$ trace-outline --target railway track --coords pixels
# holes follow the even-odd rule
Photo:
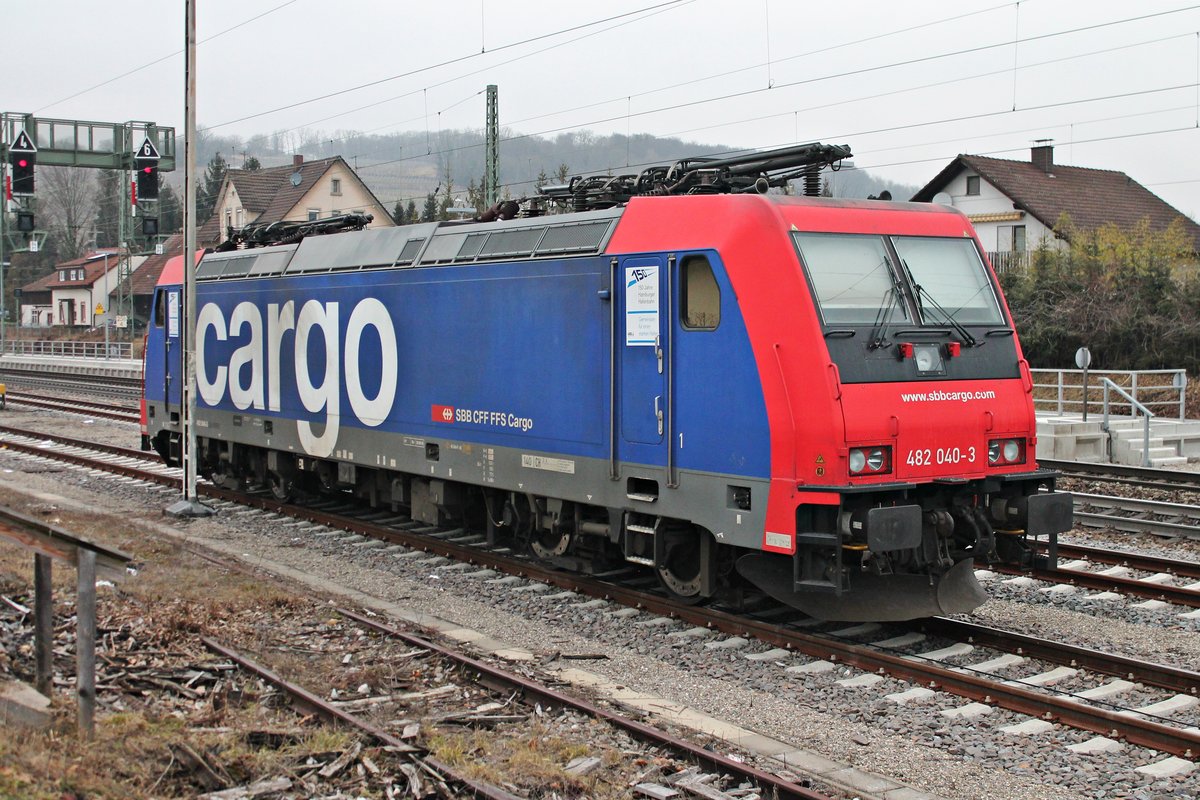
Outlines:
[[[1096,528],[1103,528],[1135,533],[1149,533],[1161,536],[1200,539],[1200,508],[1195,505],[1075,492],[1074,497],[1074,514],[1076,524]]]
[[[613,600],[623,605],[690,625],[700,632],[721,631],[733,636],[752,637],[788,655],[801,654],[820,664],[844,664],[862,671],[867,678],[882,674],[908,682],[917,688],[934,687],[946,693],[1016,711],[1038,720],[1048,720],[1185,758],[1200,754],[1200,733],[1173,723],[1163,715],[1192,702],[1200,691],[1200,673],[1105,654],[1003,631],[987,634],[987,646],[1004,654],[971,664],[955,663],[985,641],[985,631],[953,627],[961,623],[938,619],[928,622],[939,636],[957,639],[951,646],[907,654],[902,650],[921,645],[920,632],[858,644],[854,638],[874,635],[879,626],[863,625],[814,634],[812,621],[790,624],[715,608],[682,605],[645,588],[645,581],[622,585],[603,578],[627,577],[632,573],[623,570],[619,576],[589,576],[567,573],[490,547],[485,534],[462,529],[438,530],[391,512],[358,508],[335,497],[315,506],[297,506],[205,485],[200,492],[224,508],[254,508],[308,522],[353,538],[372,537],[393,546],[465,562],[581,594]],[[27,442],[13,428],[0,428],[0,436],[7,447],[165,485],[179,482],[179,470],[151,469],[148,454],[125,448],[107,448],[102,461],[82,454],[92,445],[56,436],[51,450],[44,435],[28,431]],[[1045,689],[1068,672],[1074,677],[1080,665],[1100,676],[1124,676],[1073,694],[1061,695]],[[1147,705],[1123,708],[1115,698],[1135,682],[1177,693]],[[1060,666],[1018,679],[1004,674],[1036,652],[1037,660]]]
[[[142,379],[131,379],[114,376],[99,378],[95,376],[50,375],[43,371],[33,370],[23,370],[6,365],[0,372],[0,381],[11,387],[19,386],[25,389],[49,389],[58,391],[106,396],[116,398],[133,399],[140,398],[142,391]]]
[[[1168,491],[1177,491],[1181,490],[1200,491],[1200,473],[1154,468],[1139,467],[1130,465],[1038,459],[1039,466],[1057,471],[1065,478],[1099,481],[1107,483]]]
[[[18,407],[29,407],[47,410],[60,411],[135,423],[140,422],[140,411],[129,406],[95,401],[52,397],[27,392],[8,390],[6,394],[6,404]]]

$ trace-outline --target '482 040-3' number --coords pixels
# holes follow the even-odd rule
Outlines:
[[[947,464],[954,465],[962,463],[974,463],[976,456],[976,448],[972,446],[964,448],[957,447],[912,449],[908,451],[905,463],[910,466],[946,465]]]

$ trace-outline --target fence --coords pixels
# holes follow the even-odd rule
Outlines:
[[[1102,380],[1107,379],[1116,388],[1120,388],[1133,401],[1123,400],[1109,403],[1109,410],[1116,415],[1138,417],[1137,406],[1147,408],[1157,416],[1184,419],[1187,377],[1185,370],[1101,371],[1088,371],[1088,387],[1083,384],[1083,370],[1055,369],[1032,369],[1035,410],[1060,414],[1076,414],[1102,411],[1103,397]]]
[[[14,355],[30,355],[81,358],[112,359],[133,359],[133,343],[127,342],[113,341],[107,344],[103,342],[80,341],[28,340],[10,340],[3,341],[3,353]]]

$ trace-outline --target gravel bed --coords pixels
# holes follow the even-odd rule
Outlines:
[[[787,674],[777,662],[748,662],[744,655],[768,649],[753,642],[743,649],[713,650],[703,645],[726,637],[684,642],[667,634],[683,626],[638,626],[650,616],[613,617],[614,606],[595,608],[487,582],[443,565],[414,563],[424,559],[395,559],[328,539],[318,540],[259,515],[227,516],[186,523],[197,536],[219,538],[288,565],[424,611],[458,621],[553,660],[556,654],[605,654],[581,665],[630,687],[654,693],[808,749],[946,797],[1034,798],[1200,798],[1200,773],[1159,782],[1132,769],[1163,758],[1162,754],[1127,746],[1122,752],[1080,755],[1064,748],[1092,737],[1060,726],[1036,737],[1007,735],[998,728],[1024,720],[1024,716],[998,709],[973,720],[948,720],[939,711],[966,703],[943,694],[901,708],[883,697],[912,687],[889,677],[868,688],[839,687],[836,681],[859,673],[843,668],[819,675]],[[1071,642],[1191,667],[1200,662],[1200,640],[1193,626],[1171,624],[1171,614],[1127,609],[1123,600],[1097,610],[1075,607],[1079,598],[1056,598],[994,582],[988,587],[995,597],[972,616],[977,621],[1059,639],[1069,630]],[[36,490],[80,495],[79,488],[101,492],[95,503],[117,513],[156,518],[164,504],[164,493],[106,481],[66,468],[51,475],[28,474],[29,461],[1,454],[0,469]],[[45,430],[84,432],[96,439],[129,445],[137,430],[118,423],[64,424],[65,418],[49,423],[47,415],[27,415],[47,420]],[[14,415],[5,415],[12,425],[35,426]],[[808,659],[791,655],[787,663],[802,664]]]

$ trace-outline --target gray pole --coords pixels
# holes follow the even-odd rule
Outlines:
[[[52,689],[53,669],[53,605],[51,584],[52,574],[52,561],[50,556],[39,553],[34,556],[35,561],[34,582],[36,673],[36,689],[45,696],[50,697]]]
[[[196,42],[195,34],[196,16],[195,0],[185,0],[185,23],[186,56],[185,145],[184,251],[183,255],[184,287],[183,317],[180,328],[180,341],[183,365],[183,383],[181,397],[181,460],[183,471],[183,499],[166,509],[169,515],[184,517],[208,516],[212,511],[197,501],[196,441],[194,425],[196,376],[195,371],[193,326],[196,315],[195,285],[196,221],[196,189],[197,185],[195,148],[196,132]]]
[[[184,261],[185,289],[184,319],[181,328],[185,377],[182,399],[184,489],[187,501],[194,503],[197,499],[196,478],[194,415],[194,390],[195,382],[192,327],[195,317],[196,188],[196,167],[195,148],[196,126],[196,43],[195,39],[196,21],[195,0],[186,0],[186,46],[185,159],[186,181],[185,242]]]
[[[77,629],[76,642],[78,708],[80,733],[87,739],[91,739],[94,733],[94,723],[96,692],[95,683],[96,588],[95,583],[95,552],[82,547],[77,549],[78,557]]]

